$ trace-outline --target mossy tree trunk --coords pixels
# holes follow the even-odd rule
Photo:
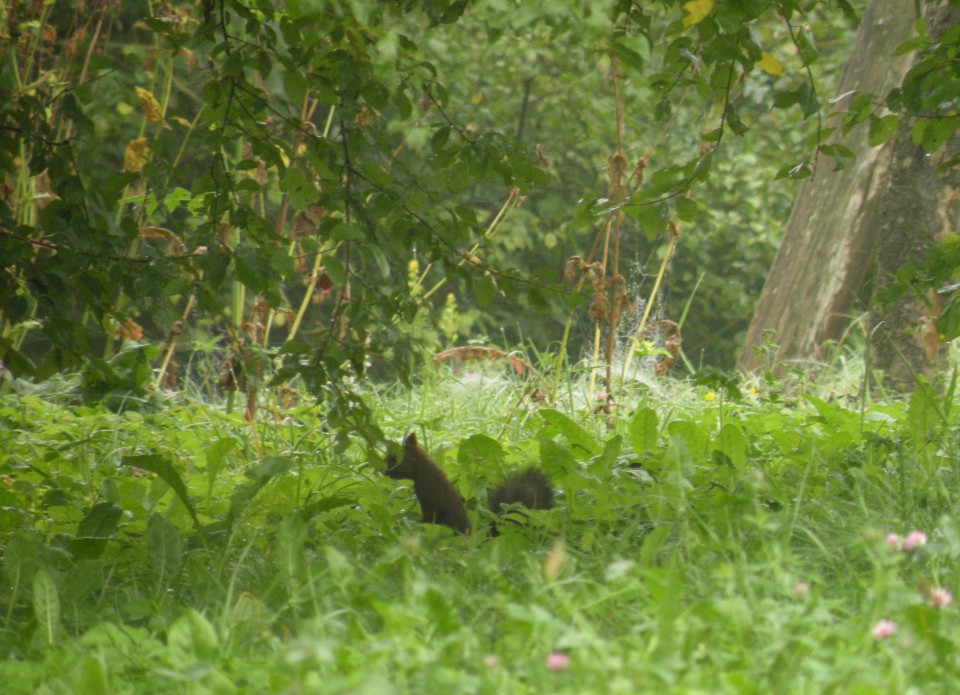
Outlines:
[[[895,387],[904,388],[910,376],[901,355],[920,373],[930,371],[939,350],[924,342],[932,308],[911,297],[881,313],[866,314],[871,292],[888,281],[900,266],[922,259],[923,247],[957,225],[957,171],[937,171],[938,159],[951,157],[950,147],[942,148],[943,158],[929,157],[911,141],[911,124],[902,122],[898,132],[880,148],[870,147],[866,123],[854,129],[842,142],[856,154],[856,160],[840,171],[829,171],[829,161],[823,160],[802,187],[756,308],[738,363],[740,370],[751,371],[788,362],[799,363],[826,358],[825,346],[831,341],[841,341],[855,318],[866,315],[865,327],[875,343],[874,365],[886,371]],[[867,8],[837,88],[838,95],[857,90],[883,96],[900,84],[913,63],[911,55],[890,57],[896,45],[913,36],[916,23],[915,4],[901,0],[873,0]],[[957,19],[945,4],[930,3],[923,10],[932,36]],[[771,356],[762,354],[768,336],[777,348]]]

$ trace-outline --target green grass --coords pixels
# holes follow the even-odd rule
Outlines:
[[[207,692],[360,693],[953,693],[960,687],[960,625],[955,604],[935,606],[935,589],[959,590],[960,544],[957,418],[950,400],[924,385],[908,400],[864,404],[824,390],[782,395],[770,389],[735,398],[677,381],[626,392],[615,416],[600,415],[574,385],[554,407],[519,405],[520,386],[495,376],[478,385],[433,375],[418,390],[372,389],[363,394],[381,428],[394,440],[412,429],[458,486],[480,531],[468,540],[442,527],[422,526],[410,486],[379,475],[385,450],[358,437],[335,438],[323,408],[309,403],[262,411],[255,429],[224,409],[175,393],[118,413],[42,391],[7,395],[0,402],[0,534],[4,546],[0,596],[0,679],[6,693],[203,693]],[[559,505],[489,540],[483,532],[485,491],[509,471],[532,463],[547,469],[558,489]],[[885,536],[924,531],[929,542],[912,550],[893,549]],[[871,633],[881,619],[894,622],[895,634],[881,639]]]

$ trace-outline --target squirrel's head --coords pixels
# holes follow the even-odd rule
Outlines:
[[[392,442],[388,444],[389,452],[385,459],[385,468],[382,474],[395,479],[413,479],[417,457],[416,452],[419,448],[417,442],[415,433],[411,433],[403,440],[402,457],[398,455],[400,447]]]

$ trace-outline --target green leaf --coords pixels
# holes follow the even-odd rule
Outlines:
[[[182,559],[182,545],[180,533],[176,526],[157,514],[151,514],[147,522],[146,537],[147,554],[156,579],[157,592],[169,583],[179,570]]]
[[[577,460],[568,449],[551,439],[545,438],[541,438],[539,442],[540,450],[540,461],[542,466],[549,475],[562,475],[568,471],[575,469],[578,465]]]
[[[774,108],[782,109],[786,109],[800,102],[802,95],[799,89],[793,89],[789,90],[783,90],[775,94],[773,104]]]
[[[122,514],[122,509],[112,502],[104,502],[95,505],[79,524],[76,535],[79,538],[110,538],[115,532]]]
[[[671,446],[676,446],[676,440],[680,440],[686,445],[687,453],[697,458],[702,457],[707,453],[708,435],[698,423],[687,420],[674,420],[667,425],[667,430],[672,441]]]
[[[3,548],[3,569],[12,597],[25,590],[30,579],[37,570],[40,547],[35,541],[21,536],[14,536],[8,540]]]
[[[280,176],[280,189],[289,194],[291,207],[295,209],[305,209],[315,202],[319,195],[315,186],[312,181],[308,181],[304,172],[298,168],[287,167]]]
[[[869,140],[871,146],[875,147],[884,143],[893,135],[899,123],[899,117],[891,114],[881,117],[870,117]]]
[[[474,292],[478,308],[483,309],[487,307],[496,299],[498,292],[496,286],[490,277],[484,275],[474,280]]]
[[[896,57],[920,50],[930,45],[931,41],[928,36],[917,36],[902,42],[896,47],[891,55],[892,57]]]
[[[819,111],[820,107],[820,103],[813,86],[805,83],[800,90],[800,97],[799,102],[805,118],[811,116]]]
[[[661,525],[654,528],[643,540],[638,561],[641,567],[652,567],[656,566],[656,557],[664,546],[666,541],[669,537],[670,527],[666,525]]]
[[[228,454],[238,447],[239,443],[238,440],[232,437],[225,437],[217,440],[211,443],[206,449],[206,461],[208,484],[208,496],[212,494],[215,483],[220,479],[220,472],[223,470]]]
[[[218,657],[220,650],[219,642],[215,628],[204,616],[194,609],[190,609],[173,623],[168,631],[167,642],[172,655],[181,666],[199,662],[213,663]]]
[[[617,35],[609,42],[609,49],[621,62],[624,66],[635,70],[637,74],[643,74],[645,61],[641,53],[625,44],[630,38],[624,35]]]
[[[285,518],[280,524],[277,530],[275,547],[273,554],[274,563],[281,576],[291,589],[294,581],[303,578],[305,563],[305,545],[308,535],[308,527],[299,515],[292,515]]]
[[[630,441],[635,454],[654,451],[659,443],[659,424],[657,412],[647,406],[636,409],[628,426]]]
[[[927,122],[927,126],[923,132],[922,143],[924,150],[929,154],[936,152],[948,142],[960,125],[960,116],[947,117],[937,118]]]
[[[432,150],[436,153],[440,151],[444,146],[449,138],[452,129],[449,127],[440,127],[435,132],[431,139],[430,144]]]
[[[295,461],[287,456],[268,456],[259,462],[250,473],[251,481],[237,489],[231,497],[227,521],[228,527],[232,527],[239,520],[242,513],[257,494],[270,480],[287,472],[295,465]]]
[[[318,515],[331,510],[345,506],[352,506],[358,503],[356,497],[341,495],[331,495],[333,496],[324,497],[305,506],[301,511],[300,516],[304,519],[310,519]]]
[[[17,350],[12,347],[12,343],[8,339],[0,338],[0,357],[5,369],[9,370],[12,375],[16,377],[29,377],[35,374],[36,367],[30,359]]]
[[[302,71],[295,67],[287,66],[284,72],[283,79],[284,88],[287,97],[293,105],[298,106],[302,104],[305,98],[307,91],[307,82]]]
[[[907,413],[907,419],[918,445],[922,446],[931,432],[938,430],[946,420],[935,389],[921,377],[921,381],[911,395]]]
[[[700,213],[700,207],[697,202],[689,198],[681,197],[676,200],[675,205],[677,215],[683,222],[693,222]]]
[[[740,426],[734,423],[726,423],[717,435],[715,443],[716,450],[723,454],[732,464],[735,469],[740,470],[745,466],[747,459],[747,441]]]
[[[56,644],[60,627],[61,614],[59,593],[55,582],[45,570],[41,567],[33,577],[32,594],[32,600],[34,615],[37,622],[41,637],[48,646],[52,646]]]
[[[124,456],[121,460],[122,465],[141,469],[155,473],[165,482],[169,485],[186,507],[195,525],[199,528],[200,524],[193,506],[189,498],[186,487],[181,478],[171,463],[166,457],[155,454]]]
[[[539,414],[544,421],[567,439],[571,446],[578,448],[593,457],[601,452],[602,447],[592,435],[568,416],[554,409],[545,408],[540,410]]]
[[[478,464],[486,466],[493,462],[502,462],[504,458],[503,448],[498,441],[484,434],[475,434],[464,440],[459,444],[457,452],[457,459],[460,464],[467,466]]]
[[[342,287],[346,281],[346,270],[343,264],[331,254],[325,254],[322,260],[321,264],[329,279],[333,286],[338,287]]]
[[[943,341],[948,342],[953,340],[960,336],[960,304],[957,300],[957,296],[953,296],[950,300],[935,323],[938,333]]]
[[[329,232],[331,241],[340,242],[363,239],[365,236],[362,230],[355,225],[342,222],[334,226]]]

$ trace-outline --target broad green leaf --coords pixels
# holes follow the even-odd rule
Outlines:
[[[922,49],[929,45],[931,42],[930,38],[926,36],[917,36],[900,43],[893,51],[892,56],[896,57]]]
[[[748,443],[740,426],[735,423],[725,423],[717,436],[714,444],[717,450],[725,456],[737,470],[742,469],[746,465]]]
[[[891,114],[880,117],[871,117],[870,121],[869,140],[871,146],[875,147],[885,143],[896,130],[899,122],[899,117]]]
[[[498,293],[497,288],[493,281],[488,276],[484,275],[474,280],[474,290],[477,306],[482,309],[488,307],[496,298]]]
[[[95,505],[79,524],[76,534],[77,538],[110,538],[116,530],[123,512],[121,508],[111,502],[105,502]]]
[[[295,465],[294,459],[286,456],[267,456],[257,464],[250,473],[251,481],[239,487],[230,498],[230,507],[227,520],[228,526],[232,527],[239,519],[244,510],[263,487],[273,479],[286,473]]]
[[[572,446],[580,449],[591,456],[597,455],[602,451],[602,447],[590,433],[568,416],[554,409],[546,408],[540,410],[539,414],[544,421],[556,429],[559,433],[563,435]]]
[[[273,554],[274,563],[284,580],[288,584],[298,579],[303,579],[303,572],[305,564],[305,543],[307,539],[308,531],[307,525],[299,515],[292,515],[285,518],[280,524],[277,530],[275,547]]]
[[[907,415],[907,422],[910,426],[915,440],[919,445],[923,445],[932,431],[939,429],[944,424],[945,416],[940,404],[938,396],[933,386],[922,379],[911,395]]]
[[[337,242],[349,241],[363,239],[365,235],[362,230],[355,225],[341,222],[333,227],[329,232],[331,240]]]
[[[218,479],[227,459],[228,454],[238,447],[239,443],[238,440],[232,437],[227,437],[216,440],[207,447],[206,452],[206,460],[208,483],[208,497],[212,492],[215,484]]]
[[[187,665],[198,661],[203,662],[213,662],[219,657],[220,646],[216,631],[212,624],[199,612],[191,608],[171,625],[167,637],[167,643],[173,655],[181,665]]]
[[[655,561],[657,556],[664,545],[669,535],[670,529],[669,525],[661,525],[656,527],[644,537],[639,556],[639,563],[641,567],[648,567],[655,566]]]
[[[193,506],[189,498],[186,487],[177,471],[166,457],[155,454],[137,455],[125,456],[121,459],[122,465],[145,470],[155,473],[170,486],[186,507],[195,525],[199,528],[200,524]]]
[[[283,80],[284,88],[288,99],[295,105],[301,105],[306,97],[307,89],[307,82],[302,71],[296,67],[288,66],[284,71]]]
[[[950,300],[936,321],[936,327],[942,339],[947,342],[951,341],[960,336],[960,304],[954,295]]]
[[[52,646],[57,642],[61,619],[59,594],[55,582],[42,567],[34,574],[32,587],[33,593],[32,600],[34,616],[37,621],[40,634],[43,640],[47,645]]]
[[[659,443],[659,423],[657,414],[652,408],[642,407],[635,410],[628,427],[631,445],[636,454],[655,450]]]
[[[71,686],[74,693],[104,693],[111,692],[112,688],[103,664],[100,659],[93,656],[87,656],[80,659],[79,669],[75,668]]]
[[[34,541],[19,535],[11,537],[3,547],[3,565],[4,575],[14,596],[24,590],[31,578],[37,570],[40,546]]]
[[[502,462],[504,457],[503,448],[499,442],[484,434],[475,434],[464,440],[459,444],[457,452],[457,459],[460,464],[467,466],[475,464],[488,465],[495,462]]]
[[[688,452],[697,458],[704,457],[707,453],[707,447],[709,438],[703,427],[694,421],[684,420],[674,420],[667,425],[667,430],[670,434],[671,440],[680,439],[686,444]]]
[[[551,439],[544,438],[539,440],[540,448],[540,462],[548,475],[561,475],[566,472],[577,467],[577,460],[567,448],[556,442]]]
[[[960,125],[960,116],[953,116],[937,118],[929,121],[923,133],[922,144],[925,151],[929,154],[936,152],[946,144],[954,134]]]
[[[297,168],[287,167],[280,176],[280,184],[281,190],[289,193],[291,206],[295,209],[305,209],[315,202],[319,195],[315,185],[312,181],[308,181],[303,171]]]
[[[157,514],[151,514],[148,520],[145,539],[147,548],[147,553],[156,578],[158,591],[171,581],[178,571],[182,560],[182,544],[179,531],[176,526]]]

